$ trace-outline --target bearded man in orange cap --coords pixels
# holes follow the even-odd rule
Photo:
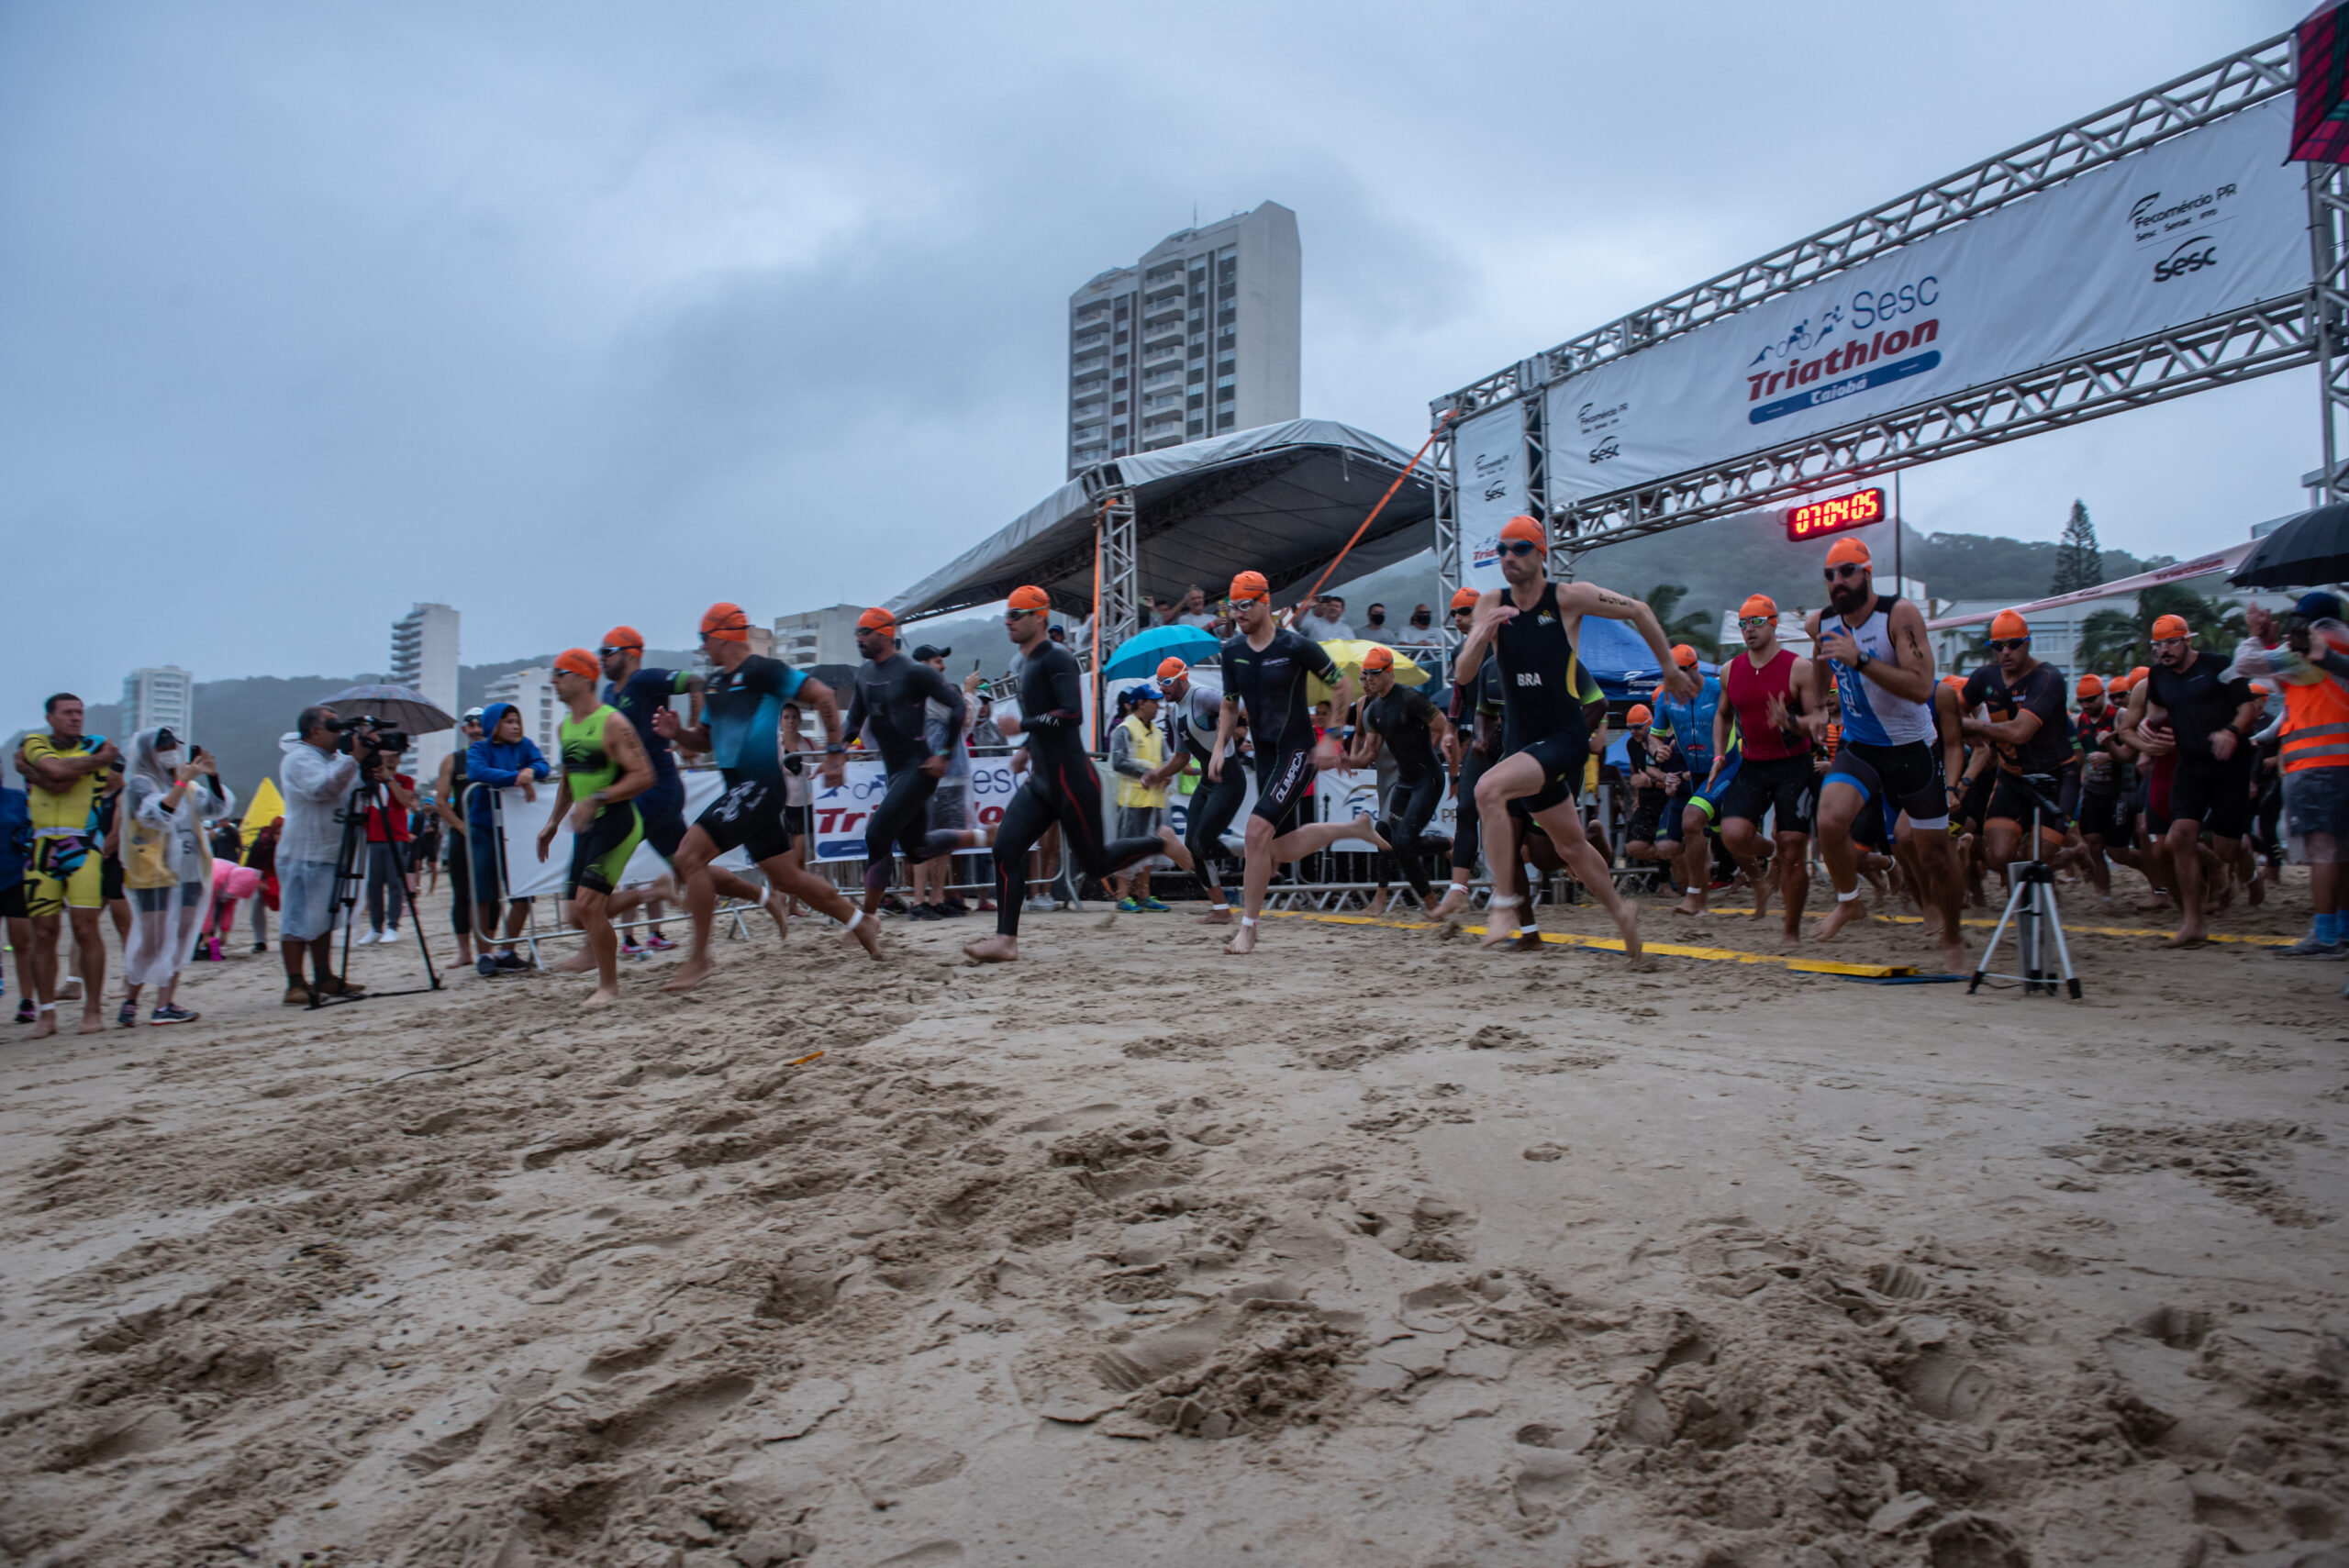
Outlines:
[[[700,723],[689,725],[665,706],[653,716],[657,731],[687,751],[711,754],[721,770],[727,791],[698,816],[671,862],[686,884],[689,906],[695,909],[696,949],[662,990],[682,991],[700,983],[707,973],[706,906],[694,884],[711,885],[717,856],[739,848],[761,869],[769,884],[757,898],[778,919],[793,896],[846,926],[842,940],[855,941],[875,959],[881,957],[876,923],[849,903],[830,883],[807,872],[795,857],[780,753],[781,715],[785,705],[803,701],[817,708],[828,741],[819,772],[826,784],[838,785],[844,773],[844,747],[838,703],[826,684],[749,647],[749,621],[739,606],[721,602],[704,614],[701,649],[711,663]]]
[[[1220,650],[1224,700],[1208,771],[1210,784],[1219,783],[1232,765],[1225,760],[1243,712],[1252,739],[1257,799],[1245,829],[1244,906],[1238,929],[1224,951],[1235,956],[1252,952],[1273,870],[1350,837],[1369,840],[1383,853],[1392,850],[1367,815],[1351,822],[1287,822],[1305,807],[1307,787],[1319,769],[1337,767],[1340,760],[1336,740],[1317,738],[1307,682],[1318,677],[1332,689],[1331,712],[1344,713],[1359,695],[1356,681],[1338,669],[1326,649],[1275,621],[1267,579],[1252,570],[1234,576],[1229,594],[1238,615],[1239,633]]]
[[[1939,907],[1941,918],[1932,934],[1945,965],[1954,973],[1967,967],[1957,912],[1964,879],[1953,862],[1947,827],[1954,786],[1945,779],[1934,713],[1935,667],[1923,617],[1915,603],[1876,592],[1866,544],[1847,534],[1831,545],[1823,568],[1829,607],[1810,614],[1805,626],[1813,641],[1813,678],[1804,722],[1822,740],[1831,716],[1841,710],[1841,740],[1816,803],[1816,834],[1838,898],[1814,937],[1825,941],[1864,913],[1858,886],[1863,851],[1853,829],[1863,809],[1883,814],[1885,837],[1917,869],[1921,899]]]
[[[2246,678],[2224,679],[2221,661],[2193,647],[2191,628],[2181,616],[2163,615],[2150,628],[2154,662],[2144,679],[2132,688],[2123,730],[2151,758],[2174,757],[2163,838],[2182,923],[2167,946],[2195,946],[2208,940],[2207,912],[2214,897],[2231,897],[2227,871],[2242,859],[2242,839],[2250,827],[2253,749],[2245,742],[2257,725],[2258,704]],[[2220,863],[2214,873],[2203,863],[2199,849],[2206,831]],[[2163,710],[2165,722],[2148,722],[2153,707]]]
[[[1783,918],[1782,946],[1798,943],[1809,885],[1809,841],[1817,787],[1809,739],[1800,719],[1812,684],[1810,662],[1778,645],[1778,608],[1769,595],[1755,594],[1741,606],[1738,624],[1744,648],[1720,666],[1722,700],[1714,719],[1712,751],[1717,758],[1730,755],[1732,728],[1737,737],[1736,762],[1731,778],[1709,777],[1698,794],[1717,807],[1723,843],[1744,871],[1756,892],[1755,917],[1767,911],[1770,879],[1762,863],[1759,830],[1765,817],[1772,823]]]
[[[2030,628],[2023,616],[2009,608],[1993,617],[1987,644],[1993,660],[1970,674],[1960,695],[1963,736],[1991,747],[1998,776],[1985,808],[1983,851],[1987,862],[2005,874],[2020,853],[2035,861],[2061,849],[2065,837],[2061,776],[2074,752],[2063,678],[2057,671],[2032,657]],[[2037,817],[2040,840],[2034,845],[2023,845],[2024,826]]]
[[[985,847],[990,837],[986,829],[930,829],[929,806],[947,768],[948,753],[959,747],[968,710],[960,690],[937,667],[912,660],[900,649],[896,618],[887,609],[874,606],[861,615],[854,636],[865,662],[859,667],[845,728],[849,735],[870,733],[885,768],[886,789],[867,820],[864,915],[875,919],[895,871],[895,857],[901,852],[909,868],[963,849]],[[943,737],[934,751],[930,740],[930,717],[933,702],[943,716]]]
[[[1699,690],[1695,673],[1676,663],[1656,617],[1648,605],[1587,583],[1555,584],[1546,577],[1548,534],[1540,521],[1520,515],[1504,526],[1498,540],[1504,587],[1481,593],[1459,665],[1464,670],[1480,670],[1488,649],[1497,661],[1503,699],[1503,756],[1477,781],[1475,795],[1496,884],[1483,944],[1487,949],[1511,944],[1529,949],[1538,939],[1514,846],[1519,817],[1542,828],[1568,870],[1615,919],[1630,958],[1642,960],[1636,906],[1617,892],[1610,866],[1585,835],[1577,806],[1592,740],[1589,724],[1576,688],[1580,629],[1586,615],[1631,622],[1649,645],[1664,673],[1664,690],[1685,700]]]

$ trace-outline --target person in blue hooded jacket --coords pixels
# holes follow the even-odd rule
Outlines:
[[[28,976],[31,940],[25,877],[31,855],[32,835],[28,792],[0,785],[0,918],[16,962],[21,1000],[16,1021],[28,1024],[37,1020],[32,987]]]
[[[474,930],[483,945],[475,965],[484,976],[528,966],[516,952],[513,940],[528,918],[531,898],[518,897],[508,900],[503,942],[494,956],[487,945],[497,926],[506,865],[493,808],[494,791],[519,786],[527,800],[536,800],[535,782],[547,780],[552,771],[539,747],[525,735],[522,715],[512,704],[497,703],[484,706],[481,721],[485,739],[473,742],[466,752],[466,775],[470,787],[467,806],[469,848],[475,907]]]

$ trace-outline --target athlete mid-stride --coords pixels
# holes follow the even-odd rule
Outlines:
[[[1250,570],[1233,577],[1229,595],[1235,606],[1241,633],[1223,644],[1220,656],[1225,697],[1208,775],[1211,784],[1221,782],[1227,753],[1243,710],[1252,740],[1257,799],[1245,830],[1244,904],[1240,926],[1225,951],[1233,956],[1251,953],[1275,865],[1292,862],[1347,838],[1366,840],[1384,854],[1393,850],[1366,814],[1348,822],[1315,822],[1284,828],[1292,812],[1302,808],[1316,771],[1339,765],[1337,740],[1316,737],[1308,682],[1317,676],[1332,688],[1332,713],[1345,713],[1359,695],[1355,679],[1340,672],[1326,649],[1275,621],[1267,579]]]
[[[551,684],[571,715],[560,726],[562,769],[550,817],[537,838],[538,857],[544,862],[558,828],[567,824],[573,836],[568,899],[598,976],[598,985],[582,1006],[607,1006],[618,1001],[618,939],[608,906],[629,859],[646,834],[636,800],[657,782],[654,767],[632,722],[598,697],[600,669],[596,654],[576,647],[556,657]]]
[[[909,868],[964,849],[985,847],[989,840],[988,829],[929,830],[929,805],[946,770],[949,751],[960,745],[967,709],[961,691],[936,668],[911,659],[901,650],[894,615],[876,606],[860,616],[855,640],[866,662],[859,668],[845,729],[852,736],[869,731],[884,766],[886,788],[867,823],[864,915],[875,918],[895,871],[895,857],[901,851]],[[929,717],[932,702],[945,714],[943,745],[934,751],[930,743]]]
[[[1005,811],[994,840],[998,929],[996,936],[964,945],[965,955],[977,963],[1016,961],[1029,852],[1050,827],[1058,824],[1065,849],[1087,875],[1101,882],[1145,857],[1163,852],[1186,873],[1195,870],[1193,856],[1171,828],[1161,827],[1155,834],[1105,841],[1099,776],[1085,749],[1084,732],[1084,676],[1073,653],[1049,638],[1050,599],[1041,588],[1024,584],[1009,595],[1004,624],[1019,653],[1019,716],[996,720],[1006,736],[1024,736],[1028,760],[1024,781]]]
[[[699,815],[671,861],[678,876],[689,880],[704,873],[718,855],[740,847],[769,881],[761,901],[771,908],[794,897],[846,926],[842,940],[859,943],[874,960],[882,957],[876,925],[828,882],[795,861],[780,753],[781,714],[785,704],[802,699],[817,709],[827,740],[820,773],[827,784],[839,784],[844,773],[844,749],[838,705],[828,686],[779,661],[750,651],[748,618],[739,606],[722,601],[707,611],[702,621],[702,651],[710,662],[701,725],[689,726],[665,706],[654,715],[657,731],[688,752],[709,753],[720,768],[726,791]],[[700,983],[710,971],[706,952],[696,951],[662,989],[680,992]]]
[[[1817,839],[1838,900],[1814,936],[1824,942],[1864,913],[1858,884],[1862,849],[1853,830],[1864,809],[1874,809],[1888,819],[1887,829],[1918,869],[1920,900],[1938,906],[1941,917],[1933,940],[1953,973],[1967,966],[1957,911],[1963,876],[1950,856],[1948,790],[1937,743],[1935,666],[1922,614],[1913,603],[1874,591],[1871,554],[1864,542],[1847,535],[1831,545],[1823,566],[1829,609],[1811,612],[1806,620],[1813,649],[1812,691],[1802,718],[1814,736],[1823,738],[1831,717],[1841,708],[1841,740],[1817,797]]]
[[[1227,856],[1222,839],[1245,798],[1245,778],[1236,766],[1225,770],[1219,782],[1200,784],[1188,799],[1185,840],[1210,903],[1209,913],[1198,918],[1201,924],[1230,924],[1234,917],[1220,876],[1220,862]],[[1214,751],[1215,739],[1220,724],[1223,693],[1219,671],[1194,671],[1181,658],[1169,656],[1160,663],[1155,675],[1167,702],[1161,717],[1174,750],[1204,771]]]
[[[1382,750],[1393,756],[1397,773],[1379,829],[1394,847],[1387,860],[1396,862],[1425,911],[1436,907],[1422,860],[1427,853],[1450,854],[1451,839],[1425,834],[1442,800],[1444,784],[1442,757],[1450,739],[1450,723],[1425,695],[1398,683],[1393,651],[1379,645],[1365,651],[1360,666],[1365,695],[1361,730],[1346,762],[1351,768],[1374,766]]]
[[[1481,594],[1466,642],[1458,654],[1461,668],[1479,668],[1489,648],[1497,661],[1503,701],[1503,756],[1478,780],[1475,794],[1487,847],[1509,846],[1513,815],[1528,818],[1549,836],[1568,870],[1604,906],[1622,934],[1629,957],[1642,957],[1636,906],[1616,891],[1610,867],[1585,835],[1576,806],[1590,752],[1590,729],[1575,680],[1582,619],[1591,616],[1631,622],[1656,654],[1665,691],[1681,699],[1696,695],[1696,677],[1675,662],[1656,616],[1646,604],[1586,583],[1554,584],[1546,575],[1547,530],[1535,518],[1520,515],[1503,526],[1498,558],[1506,586]],[[1523,901],[1513,893],[1493,897],[1483,946],[1522,945],[1531,921],[1512,922],[1505,913]]]

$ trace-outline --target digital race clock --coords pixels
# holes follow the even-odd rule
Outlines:
[[[1787,538],[1791,541],[1801,541],[1869,526],[1886,517],[1886,496],[1882,487],[1868,487],[1841,495],[1809,502],[1789,509],[1786,515]]]

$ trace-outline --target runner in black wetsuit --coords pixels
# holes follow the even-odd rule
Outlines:
[[[1104,841],[1099,775],[1085,749],[1084,734],[1084,676],[1074,655],[1047,636],[1050,598],[1039,586],[1015,588],[1008,602],[1005,628],[1022,656],[1019,668],[1019,717],[996,720],[1006,736],[1024,734],[1030,759],[1024,782],[1005,811],[995,838],[998,931],[994,937],[964,945],[964,951],[975,963],[1015,961],[1029,852],[1049,827],[1059,824],[1065,851],[1087,874],[1101,882],[1147,855],[1165,853],[1186,872],[1193,870],[1192,856],[1169,827],[1153,835]]]
[[[859,670],[844,730],[853,737],[868,727],[886,773],[886,792],[867,820],[864,913],[875,916],[895,872],[894,853],[902,851],[909,867],[963,849],[984,847],[989,840],[986,829],[929,831],[927,808],[948,763],[947,751],[959,743],[966,708],[960,690],[937,669],[910,659],[897,647],[896,624],[889,610],[875,607],[861,615],[855,638],[866,662]],[[929,702],[939,702],[946,712],[944,749],[933,752],[928,739]]]
[[[2063,677],[2056,670],[2032,656],[2030,631],[2024,617],[2007,609],[1992,619],[1987,646],[1994,659],[1969,676],[1957,697],[1963,712],[1985,709],[1987,717],[1963,719],[1962,733],[1968,740],[1988,743],[1994,751],[1997,778],[1984,810],[1985,858],[2003,874],[2017,858],[2046,859],[2063,846],[2065,824],[2058,798],[2062,773],[2074,755]],[[2040,845],[2025,846],[2025,827],[2036,815],[2040,820]]]
[[[1220,876],[1220,862],[1229,856],[1222,840],[1246,795],[1245,779],[1238,766],[1226,768],[1219,781],[1208,782],[1205,775],[1220,722],[1223,695],[1219,671],[1194,672],[1182,659],[1169,656],[1159,666],[1156,679],[1167,700],[1161,717],[1172,746],[1188,756],[1199,770],[1200,781],[1186,805],[1185,840],[1210,901],[1210,911],[1199,923],[1228,924],[1234,918]]]
[[[1394,675],[1394,652],[1381,645],[1366,651],[1361,665],[1365,698],[1356,746],[1346,760],[1349,767],[1373,766],[1382,749],[1392,754],[1397,768],[1379,832],[1393,846],[1386,861],[1399,863],[1399,869],[1426,910],[1433,907],[1423,860],[1427,853],[1449,853],[1452,841],[1441,836],[1428,838],[1425,830],[1442,802],[1444,780],[1440,754],[1451,729],[1442,713],[1423,695],[1401,684]]]
[[[2252,748],[2247,738],[2257,727],[2257,705],[2246,679],[2226,680],[2221,659],[2193,648],[2190,627],[2179,615],[2164,615],[2150,628],[2154,662],[2143,684],[2132,691],[2125,727],[2132,740],[2154,759],[2173,757],[2166,824],[2162,831],[2182,913],[2181,926],[2166,945],[2180,948],[2207,941],[2206,910],[2231,891],[2227,873],[2239,863],[2242,838],[2250,826]],[[2200,843],[2206,836],[2219,853],[2215,868],[2204,862]],[[2149,722],[2149,709],[2164,709],[2165,723]]]
[[[1617,894],[1610,868],[1584,834],[1576,805],[1589,752],[1590,731],[1575,689],[1579,628],[1586,614],[1632,622],[1655,653],[1666,691],[1684,699],[1698,690],[1694,674],[1676,664],[1653,612],[1645,604],[1586,583],[1555,584],[1546,580],[1546,529],[1535,518],[1519,515],[1503,527],[1498,545],[1505,587],[1482,594],[1461,662],[1480,665],[1488,647],[1498,660],[1504,708],[1504,755],[1478,782],[1475,792],[1497,887],[1482,944],[1488,948],[1539,936],[1524,904],[1513,817],[1525,817],[1546,831],[1572,874],[1604,906],[1622,934],[1629,957],[1641,957],[1636,906]],[[1512,908],[1522,908],[1522,922],[1507,917]]]
[[[707,611],[701,622],[702,651],[711,663],[700,723],[688,725],[664,705],[652,715],[656,732],[689,752],[711,752],[721,770],[727,792],[699,815],[671,860],[675,873],[691,884],[720,853],[741,848],[769,881],[759,900],[772,911],[794,898],[844,924],[843,941],[853,940],[877,960],[881,955],[876,923],[852,906],[829,881],[809,873],[794,859],[779,743],[782,709],[796,698],[808,701],[818,710],[828,740],[822,769],[826,783],[837,784],[842,777],[844,748],[837,703],[827,686],[776,660],[749,651],[747,617],[739,606],[722,601]],[[680,992],[698,984],[709,971],[706,951],[696,951],[661,989]]]
[[[1268,583],[1258,572],[1241,572],[1232,581],[1230,595],[1236,607],[1241,633],[1222,645],[1224,703],[1208,777],[1219,783],[1226,767],[1224,754],[1244,708],[1252,737],[1258,798],[1246,828],[1245,903],[1239,929],[1225,951],[1239,956],[1252,951],[1257,923],[1275,864],[1292,862],[1347,837],[1368,839],[1383,851],[1390,849],[1368,816],[1358,817],[1352,822],[1309,822],[1283,832],[1279,824],[1301,799],[1318,767],[1337,765],[1336,741],[1317,740],[1308,689],[1308,677],[1318,675],[1333,689],[1332,712],[1344,712],[1358,695],[1354,678],[1341,673],[1323,648],[1274,621]]]

